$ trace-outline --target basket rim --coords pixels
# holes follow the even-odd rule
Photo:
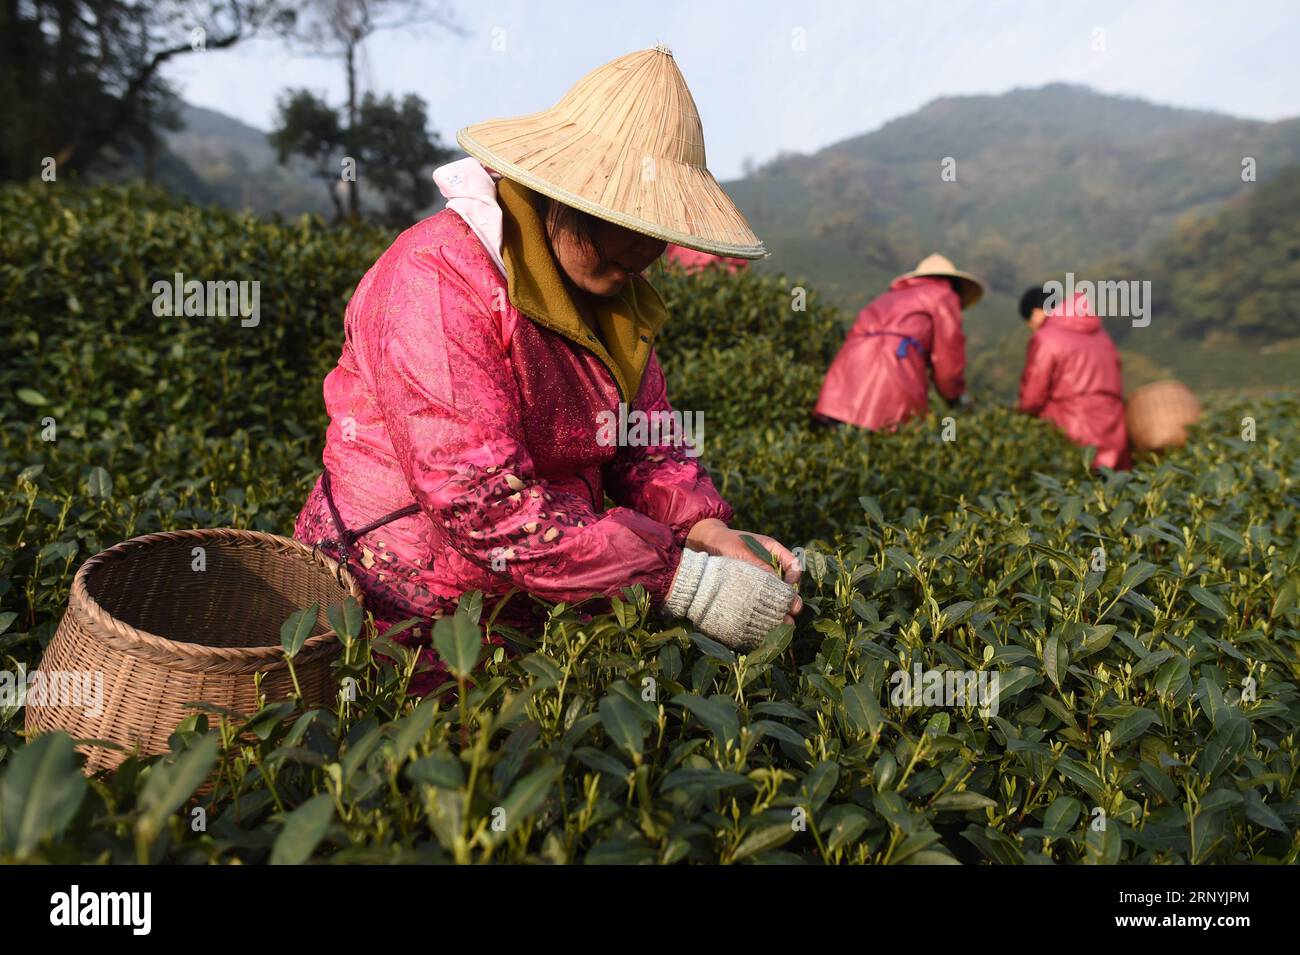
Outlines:
[[[180,641],[149,632],[114,617],[87,591],[88,576],[105,563],[121,558],[132,550],[156,544],[181,540],[198,540],[227,539],[270,546],[293,552],[305,562],[317,564],[334,576],[360,604],[363,594],[353,575],[327,555],[294,539],[260,531],[231,528],[197,528],[149,533],[128,539],[103,550],[86,560],[74,576],[69,597],[69,609],[84,614],[93,626],[107,630],[120,639],[145,649],[170,653],[187,660],[216,663],[237,660],[275,662],[283,659],[283,648],[278,644],[261,647],[216,647]],[[307,638],[298,656],[316,651],[338,640],[337,632],[331,629]]]

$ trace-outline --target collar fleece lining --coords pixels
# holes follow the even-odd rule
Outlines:
[[[506,270],[508,296],[512,304],[531,319],[594,353],[610,370],[626,403],[631,404],[637,393],[657,335],[667,318],[667,308],[651,284],[639,275],[632,278],[616,296],[588,298],[604,340],[604,344],[590,332],[569,295],[549,247],[542,222],[533,205],[530,190],[503,177],[497,187],[503,215],[502,255]]]

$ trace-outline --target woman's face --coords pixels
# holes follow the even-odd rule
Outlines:
[[[593,217],[588,218],[590,228],[589,243],[560,217],[556,216],[554,204],[548,219],[548,229],[554,254],[561,269],[574,285],[591,295],[606,296],[617,294],[634,275],[640,273],[662,255],[666,248],[665,242]],[[570,223],[578,217],[569,216]]]

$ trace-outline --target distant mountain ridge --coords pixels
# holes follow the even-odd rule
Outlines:
[[[1170,241],[1252,196],[1255,189],[1300,161],[1300,119],[1266,122],[1155,104],[1136,98],[1108,95],[1077,85],[1058,83],[996,95],[944,97],[872,131],[807,154],[779,156],[746,178],[724,184],[772,253],[759,266],[805,280],[846,309],[846,320],[887,287],[889,280],[932,251],[942,252],[989,283],[988,295],[966,317],[972,375],[980,388],[1013,394],[1028,337],[1015,309],[1020,289],[1070,271],[1095,279],[1153,279],[1159,308],[1153,334],[1131,335],[1123,347],[1133,349],[1133,381],[1175,372],[1199,386],[1217,386],[1225,367],[1172,326],[1191,319],[1186,291],[1170,294],[1175,274],[1204,264],[1178,260]],[[1258,338],[1247,347],[1218,351],[1265,370],[1269,381],[1285,378],[1285,356],[1254,363],[1262,343]],[[1258,183],[1242,181],[1243,158],[1253,158]],[[1235,246],[1223,240],[1194,246],[1205,253]],[[1239,229],[1239,220],[1229,218],[1216,229]],[[956,180],[944,180],[945,159]],[[1178,289],[1190,288],[1186,277],[1179,277]],[[1127,330],[1111,323],[1118,338]]]
[[[275,151],[268,142],[266,132],[217,111],[187,104],[180,110],[184,128],[165,135],[167,149],[182,159],[203,181],[212,200],[230,208],[251,210],[262,214],[277,212],[290,215],[311,211],[331,218],[334,213],[325,185],[313,176],[310,168],[303,160],[294,158],[284,165],[279,164]]]
[[[939,98],[914,113],[810,154],[777,157],[748,178],[725,184],[773,253],[769,266],[805,276],[852,308],[886,276],[906,268],[927,251],[939,249],[979,271],[994,287],[1011,291],[1043,274],[1151,250],[1184,216],[1209,216],[1242,190],[1241,161],[1253,155],[1261,181],[1300,159],[1300,119],[1268,123],[1099,93],[1086,87],[1057,83],[1003,94]],[[302,160],[281,167],[262,130],[213,110],[185,104],[182,130],[165,134],[166,148],[196,174],[163,184],[194,197],[260,213],[333,212],[325,188]],[[955,162],[956,182],[941,180],[941,164],[947,156]]]
[[[813,154],[781,157],[728,187],[772,252],[771,266],[803,275],[852,306],[878,286],[881,279],[906,267],[925,252],[937,249],[984,275],[994,287],[1010,292],[1042,275],[1149,250],[1170,234],[1181,217],[1209,215],[1248,185],[1241,180],[1243,157],[1255,157],[1260,180],[1300,160],[1300,120],[1261,122],[1098,93],[1085,87],[1059,83],[997,95],[942,98],[877,130],[836,143]],[[945,157],[955,163],[955,182],[941,179]]]
[[[1300,189],[1283,185],[1255,198],[1274,177],[1300,177],[1300,119],[1266,122],[1162,105],[1057,83],[995,95],[943,97],[906,116],[809,154],[779,156],[746,178],[724,184],[773,254],[757,266],[803,279],[844,308],[846,320],[927,252],[940,251],[986,280],[990,292],[966,319],[973,377],[984,387],[1013,391],[1026,336],[1014,307],[1020,288],[1071,271],[1090,278],[1153,279],[1158,312],[1151,333],[1128,335],[1128,327],[1111,327],[1133,359],[1134,381],[1172,372],[1209,387],[1231,374],[1231,364],[1245,361],[1269,381],[1286,377],[1300,349],[1300,319],[1290,321],[1300,290],[1291,231],[1259,225],[1264,210],[1249,211],[1252,201],[1280,205],[1271,218],[1287,217],[1300,199]],[[324,186],[302,160],[281,167],[263,131],[212,110],[186,105],[182,114],[186,128],[166,135],[167,153],[155,164],[160,183],[195,200],[261,212],[334,214]],[[1268,289],[1248,298],[1228,256],[1269,244]],[[1259,183],[1242,181],[1242,161],[1252,158]],[[1207,350],[1192,339],[1214,328],[1215,347]],[[1294,344],[1277,336],[1293,325]],[[956,181],[944,181],[945,158]]]

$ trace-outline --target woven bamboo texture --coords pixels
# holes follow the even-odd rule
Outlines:
[[[75,576],[67,609],[38,667],[46,674],[74,672],[103,674],[103,694],[98,714],[85,705],[27,705],[25,726],[30,736],[60,728],[79,740],[105,740],[125,746],[125,751],[83,743],[87,773],[116,767],[137,743],[143,755],[165,753],[175,725],[193,713],[198,700],[245,715],[257,710],[256,674],[263,674],[261,692],[270,700],[292,696],[293,684],[280,644],[280,626],[295,611],[320,604],[315,629],[293,661],[300,688],[309,704],[327,703],[337,691],[329,666],[341,647],[325,616],[327,608],[350,595],[361,602],[361,591],[350,575],[332,560],[289,538],[231,528],[162,532],[127,540],[87,560]],[[204,570],[194,569],[195,548],[203,548]]]
[[[1187,427],[1199,420],[1202,409],[1194,394],[1183,383],[1173,380],[1165,380],[1146,385],[1133,392],[1126,404],[1126,423],[1131,444],[1139,451],[1150,451],[1182,446],[1187,440]]]
[[[553,108],[522,117],[492,120],[459,130],[456,138],[463,149],[500,174],[559,201],[624,227],[693,249],[728,256],[759,259],[768,253],[741,213],[706,168],[703,131],[696,105],[670,51],[662,46],[625,55],[586,74]]]

